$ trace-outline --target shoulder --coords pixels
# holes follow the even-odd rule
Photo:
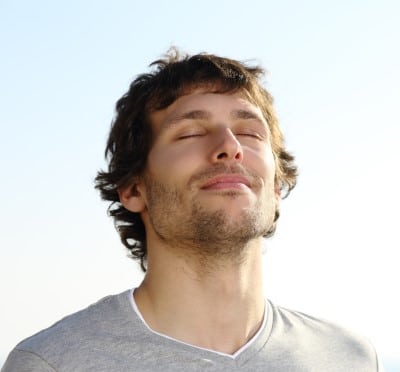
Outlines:
[[[47,372],[56,372],[55,368],[46,361],[36,354],[31,352],[14,349],[9,355],[6,361],[1,370],[3,372],[30,372],[34,371]]]
[[[301,312],[287,309],[270,303],[270,307],[273,319],[273,323],[271,333],[271,340],[275,346],[283,352],[290,352],[296,349],[296,352],[312,359],[317,355],[321,363],[336,363],[339,361],[348,365],[349,370],[355,370],[359,371],[370,370],[378,371],[377,358],[375,350],[371,343],[366,339],[358,334],[344,327],[329,321],[311,316]],[[373,369],[364,369],[367,366]]]
[[[61,342],[65,343],[76,338],[82,338],[83,334],[88,337],[97,332],[97,330],[106,324],[114,321],[114,318],[120,316],[121,302],[121,298],[126,292],[117,295],[113,295],[105,297],[84,309],[69,315],[63,318],[51,326],[43,330],[24,340],[16,346],[17,349],[30,350],[38,349],[46,345],[50,346]]]
[[[57,365],[65,359],[71,359],[71,356],[81,358],[87,350],[88,345],[92,345],[91,348],[96,348],[95,343],[102,339],[103,341],[112,339],[126,321],[127,316],[132,316],[132,312],[129,307],[129,295],[130,291],[126,291],[117,295],[108,296],[100,300],[84,309],[65,317],[51,326],[20,342],[9,355],[5,366],[17,363],[43,365],[52,370],[52,366]],[[5,369],[6,371],[20,370],[18,369]]]
[[[331,321],[309,315],[299,311],[292,310],[271,304],[274,320],[274,326],[280,332],[286,333],[284,332],[300,333],[319,340],[322,339],[326,339],[330,342],[335,342],[339,341],[342,343],[346,342],[353,343],[369,344],[365,339],[356,333]]]

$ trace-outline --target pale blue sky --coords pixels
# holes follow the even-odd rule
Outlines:
[[[255,59],[270,71],[265,83],[275,97],[277,110],[290,148],[297,157],[301,175],[298,186],[282,206],[282,215],[276,236],[266,243],[267,253],[265,258],[267,295],[278,303],[347,325],[371,339],[384,357],[400,357],[396,335],[400,332],[398,291],[400,238],[398,232],[400,178],[398,174],[400,123],[399,105],[400,67],[400,2],[383,0],[315,1],[151,1],[70,1],[66,2],[1,0],[0,5],[0,89],[2,199],[0,219],[0,288],[3,300],[0,310],[0,363],[17,341],[103,296],[134,286],[141,279],[135,263],[127,259],[102,202],[92,186],[96,171],[103,166],[103,150],[115,103],[135,75],[146,71],[147,65],[166,51],[169,46],[176,45],[189,52],[207,51],[243,60]]]

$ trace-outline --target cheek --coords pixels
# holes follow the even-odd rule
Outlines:
[[[161,147],[154,148],[149,154],[148,159],[148,169],[153,175],[157,175],[157,177],[165,177],[168,179],[173,180],[182,177],[186,174],[188,174],[200,164],[201,160],[201,155],[204,151],[195,145],[189,147],[185,146]]]
[[[262,177],[266,181],[272,180],[274,182],[276,169],[275,164],[275,160],[272,151],[269,149],[262,149],[258,150],[250,150],[245,152],[244,155],[245,165],[249,167]]]
[[[275,179],[276,169],[275,157],[274,156],[271,150],[268,150],[265,155],[265,166],[268,173],[273,179]]]

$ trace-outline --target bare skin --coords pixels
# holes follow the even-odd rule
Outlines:
[[[155,331],[192,345],[232,355],[249,341],[261,325],[264,313],[264,296],[262,274],[262,255],[263,237],[271,226],[279,198],[279,192],[275,184],[275,165],[269,140],[268,126],[259,109],[239,95],[216,94],[198,91],[180,98],[167,108],[151,115],[154,140],[148,159],[146,175],[132,187],[120,191],[120,200],[128,210],[140,213],[146,229],[148,256],[148,268],[144,280],[134,293],[136,304],[149,327]]]
[[[139,309],[150,328],[158,332],[193,345],[229,354],[233,354],[251,339],[260,327],[264,312],[264,299],[262,283],[261,252],[261,242],[249,247],[247,257],[241,265],[224,265],[215,270],[204,275],[199,275],[202,269],[194,267],[186,258],[178,257],[167,250],[159,249],[157,253],[159,260],[151,261],[146,277],[134,294],[135,300]]]

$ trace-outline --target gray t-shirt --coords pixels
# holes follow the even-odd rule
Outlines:
[[[278,307],[267,300],[264,324],[250,342],[233,355],[229,355],[193,346],[154,332],[143,321],[135,308],[132,297],[132,289],[117,295],[109,296],[81,311],[66,317],[52,326],[21,342],[12,350],[1,372],[47,371],[51,372],[108,371],[118,372],[127,371],[155,372],[186,371],[227,371],[320,372],[372,372],[379,371],[375,349],[365,340],[344,329],[330,323],[303,314]]]

